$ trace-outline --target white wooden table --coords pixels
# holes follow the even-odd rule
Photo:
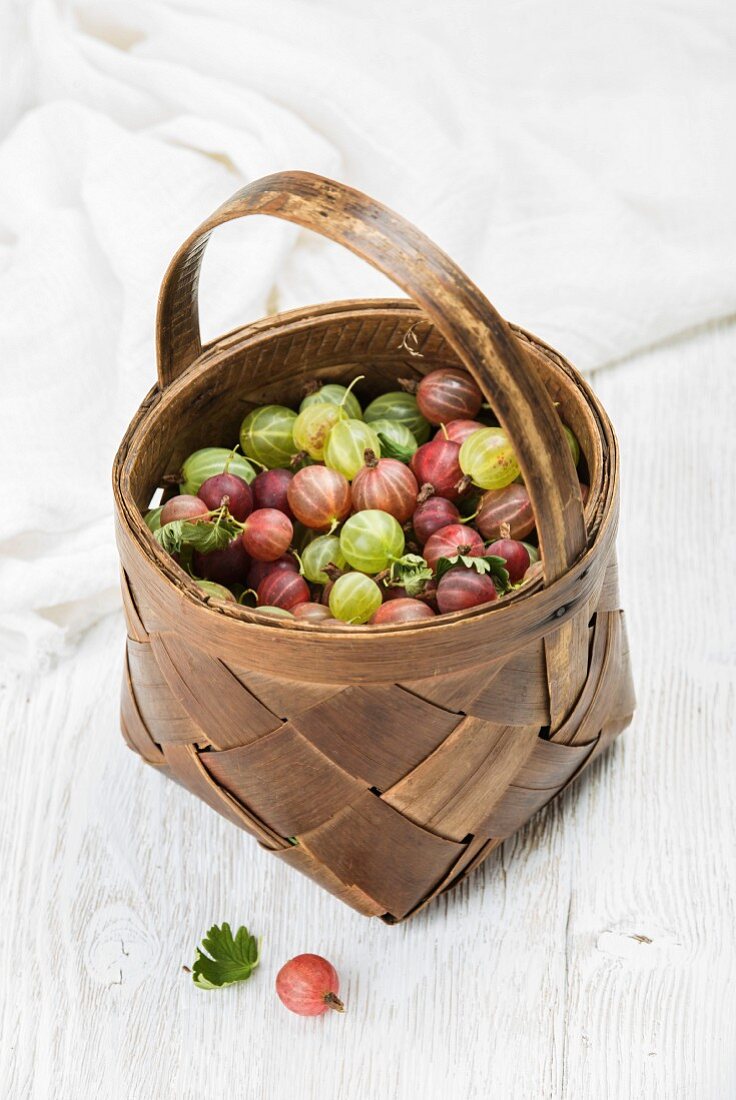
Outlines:
[[[123,632],[121,616],[106,620],[83,640],[76,656],[44,677],[6,683],[0,695],[4,782],[0,813],[0,941],[2,945],[0,1095],[5,1100],[158,1100],[207,1097],[285,1100],[436,1100],[442,1098],[731,1100],[736,1094],[736,744],[734,740],[734,538],[736,534],[736,328],[707,331],[599,373],[593,380],[619,431],[624,459],[620,565],[640,703],[634,725],[577,786],[499,851],[461,889],[396,929],[359,917],[278,862],[190,795],[146,768],[122,745],[117,715]],[[198,992],[181,969],[210,922],[244,922],[263,937],[263,964],[249,984],[219,992]],[[305,949],[328,955],[343,976],[347,1015],[306,1021],[287,1014],[272,992],[275,972],[285,959]]]

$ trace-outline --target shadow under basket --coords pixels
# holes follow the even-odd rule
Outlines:
[[[586,383],[560,355],[532,336],[505,322],[455,264],[415,228],[389,210],[341,184],[301,172],[265,177],[237,193],[184,243],[163,278],[158,317],[158,383],[140,406],[113,465],[116,518],[128,636],[122,695],[122,729],[127,742],[145,761],[174,778],[280,858],[360,912],[392,923],[405,919],[457,883],[578,775],[630,721],[634,703],[625,628],[619,601],[615,553],[618,500],[618,447],[608,417]],[[513,443],[534,508],[544,567],[536,579],[497,603],[414,623],[367,627],[274,619],[237,605],[209,599],[159,546],[141,516],[157,487],[198,447],[233,444],[243,417],[257,404],[297,405],[309,380],[346,382],[362,374],[361,401],[397,387],[397,380],[447,366],[466,368],[475,378]],[[263,319],[201,346],[196,287],[203,248],[214,226],[254,212],[280,217],[335,239],[387,274],[410,298],[329,303]],[[560,417],[579,439],[590,489],[585,509]]]

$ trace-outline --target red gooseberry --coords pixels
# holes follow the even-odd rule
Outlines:
[[[230,473],[219,473],[205,480],[200,487],[197,494],[210,510],[215,510],[224,506],[237,521],[243,522],[251,512],[253,507],[253,495],[249,484],[242,478]]]
[[[535,520],[529,495],[525,487],[521,484],[513,483],[504,488],[487,490],[481,498],[478,512],[475,521],[477,528],[486,539],[497,539],[506,534],[513,539],[524,539],[534,528]]]
[[[438,530],[451,524],[457,524],[460,520],[460,512],[452,502],[443,497],[433,495],[415,508],[412,521],[414,533],[421,546]]]
[[[257,561],[274,561],[282,556],[290,546],[293,536],[293,527],[291,521],[280,511],[270,508],[264,508],[253,511],[245,522],[242,538],[246,550]]]
[[[185,520],[196,522],[209,518],[209,510],[204,501],[197,496],[186,494],[182,494],[173,497],[163,506],[160,517],[161,526],[176,520]]]
[[[461,495],[463,474],[459,464],[460,444],[443,438],[433,440],[419,447],[412,457],[410,465],[420,487],[429,484],[434,488],[435,494],[455,501]]]
[[[275,468],[268,470],[263,470],[256,476],[251,485],[253,497],[253,504],[256,509],[267,508],[273,508],[284,513],[290,519],[294,518],[288,503],[287,495],[288,487],[293,477],[291,471],[281,468]]]
[[[325,466],[315,465],[300,469],[293,477],[288,487],[287,494],[288,503],[294,515],[304,526],[314,529],[327,529],[340,522],[347,517],[351,510],[352,502],[349,482],[341,473]]]
[[[489,574],[480,574],[474,568],[456,567],[444,574],[439,582],[437,590],[437,603],[441,614],[462,610],[497,600],[497,591]]]
[[[291,610],[301,603],[309,601],[310,597],[310,592],[308,584],[300,574],[291,570],[278,570],[267,575],[258,586],[257,595],[259,604]]]
[[[441,425],[434,437],[436,439],[447,438],[461,445],[467,437],[476,431],[481,429],[486,426],[475,420],[457,419]]]
[[[433,571],[441,557],[452,558],[462,554],[476,557],[484,554],[484,544],[482,538],[475,530],[464,524],[452,524],[437,530],[427,541],[423,550],[423,557]]]
[[[467,372],[453,368],[441,368],[431,372],[422,379],[417,388],[416,397],[419,411],[431,423],[437,425],[459,419],[472,420],[480,410],[483,400],[483,396],[478,386]]]
[[[435,617],[435,613],[427,604],[420,600],[408,597],[393,598],[380,606],[371,618],[370,623],[376,625],[388,623],[416,621]]]
[[[506,563],[505,567],[509,575],[509,579],[512,584],[520,583],[530,564],[530,554],[522,542],[509,538],[504,538],[494,542],[488,547],[485,553],[503,558]]]
[[[378,459],[372,450],[365,450],[365,465],[358,471],[351,485],[352,504],[355,511],[375,509],[389,513],[401,523],[406,522],[414,512],[418,490],[418,485],[413,473],[404,463],[392,458],[384,458]]]
[[[276,978],[276,993],[287,1009],[299,1015],[314,1016],[320,1015],[331,1008],[343,1013],[345,1007],[338,996],[339,988],[339,979],[335,968],[323,957],[313,954],[301,954],[288,961],[279,971]]]
[[[242,541],[242,537],[238,535],[225,547],[206,553],[195,551],[193,558],[193,570],[198,577],[218,583],[228,587],[234,584],[245,583],[250,562]]]

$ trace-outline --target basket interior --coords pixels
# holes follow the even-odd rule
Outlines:
[[[121,485],[124,499],[145,512],[157,488],[179,471],[185,458],[200,447],[236,445],[242,418],[257,405],[273,403],[298,407],[308,383],[314,379],[345,383],[361,375],[365,376],[353,389],[363,405],[379,394],[398,387],[398,378],[418,378],[439,366],[460,366],[456,356],[443,337],[419,309],[408,301],[334,304],[274,318],[233,332],[205,348],[198,361],[166,391],[166,402],[156,400],[156,390],[133,433]],[[578,437],[582,455],[579,470],[591,489],[585,516],[591,526],[603,481],[600,411],[594,407],[578,376],[560,357],[517,329],[563,420]],[[412,328],[417,341],[412,355],[406,348],[405,337]]]

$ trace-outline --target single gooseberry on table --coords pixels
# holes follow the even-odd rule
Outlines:
[[[375,574],[385,569],[395,560],[399,559],[404,553],[405,543],[404,533],[398,521],[388,513],[380,510],[370,509],[355,513],[347,519],[340,532],[340,547],[345,560],[355,569],[368,574]]]
[[[424,601],[408,597],[398,597],[383,603],[372,616],[370,623],[376,625],[392,623],[417,621],[435,617],[435,613]]]
[[[303,468],[296,473],[289,485],[287,495],[289,505],[295,517],[306,527],[319,530],[335,526],[349,514],[352,506],[350,486],[346,477],[341,473],[326,466],[315,465]]]
[[[490,574],[480,574],[473,568],[458,566],[451,569],[442,576],[437,587],[437,604],[441,614],[467,609],[497,600],[497,592]]]
[[[270,508],[263,508],[252,512],[245,522],[242,537],[245,550],[257,561],[274,561],[286,553],[293,539],[293,526],[290,520],[280,511]]]
[[[441,558],[452,558],[462,554],[475,557],[483,556],[485,552],[483,539],[474,529],[464,524],[451,524],[440,529],[430,536],[423,549],[423,557],[433,571]]]
[[[308,584],[300,574],[291,570],[280,570],[269,573],[260,583],[257,590],[258,605],[272,606],[291,611],[297,604],[309,601],[311,595]]]
[[[502,536],[502,529],[508,528],[508,535],[513,539],[524,539],[535,527],[535,520],[528,492],[524,485],[513,483],[501,489],[491,489],[485,492],[481,498],[475,522],[477,528],[486,539],[496,539]]]
[[[245,455],[266,468],[288,467],[297,448],[293,438],[293,430],[297,415],[294,411],[284,406],[274,405],[266,405],[253,410],[243,420],[240,431],[240,445]]]
[[[229,472],[214,475],[202,483],[196,495],[213,511],[225,506],[232,517],[240,522],[244,521],[253,510],[253,495],[250,484],[242,478]]]
[[[530,555],[523,542],[510,538],[501,538],[487,547],[486,554],[503,558],[506,563],[505,567],[509,575],[509,579],[512,584],[517,584],[522,580],[530,564]]]
[[[192,522],[201,522],[209,519],[209,509],[206,503],[196,495],[182,494],[173,497],[163,505],[160,515],[160,526],[179,520],[184,520]]]
[[[517,460],[505,431],[497,427],[489,427],[473,433],[465,440],[460,449],[459,464],[463,473],[472,479],[473,483],[483,489],[500,489],[511,483],[518,477],[520,470]]]
[[[445,497],[450,500],[455,501],[462,495],[463,487],[462,483],[463,475],[459,460],[461,448],[458,443],[442,438],[433,440],[420,446],[411,459],[410,466],[418,483],[422,488],[426,483],[432,486],[436,495]]]
[[[420,412],[431,424],[437,425],[455,420],[473,420],[480,410],[483,400],[482,392],[467,372],[453,368],[442,368],[430,372],[419,383],[416,393],[417,404]]]
[[[276,993],[287,1009],[299,1015],[308,1016],[319,1016],[329,1009],[344,1012],[344,1004],[339,998],[339,978],[335,969],[325,958],[315,954],[301,954],[288,961],[279,971],[276,978]]]
[[[268,508],[273,508],[284,513],[289,519],[293,518],[288,502],[287,495],[288,487],[293,477],[292,472],[283,468],[276,468],[269,470],[263,470],[257,475],[251,484],[253,496],[253,505],[255,509]]]
[[[382,604],[382,594],[378,584],[364,573],[351,572],[338,577],[336,581],[330,585],[329,598],[329,609],[333,617],[344,622],[355,624],[366,624]]]
[[[351,487],[352,504],[355,510],[377,509],[389,513],[400,523],[406,522],[412,515],[415,509],[418,490],[418,485],[415,477],[409,468],[400,461],[390,458],[378,459],[372,450],[366,450],[364,457],[365,465],[356,474]]]

